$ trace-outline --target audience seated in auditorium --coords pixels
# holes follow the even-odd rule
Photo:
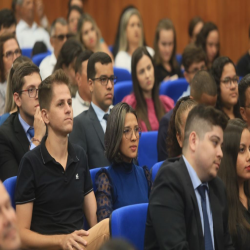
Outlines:
[[[242,76],[242,77],[250,73],[250,47],[246,54],[243,55],[238,61],[237,66],[236,64],[236,69],[237,75]],[[250,39],[250,25],[249,28],[248,33],[249,41]]]
[[[239,77],[237,76],[235,66],[231,59],[227,57],[218,57],[214,62],[211,69],[211,73],[213,76],[217,85],[217,90],[218,96],[217,100],[216,107],[227,115],[229,119],[237,118],[241,118],[238,97],[238,87]]]
[[[82,147],[85,151],[88,157],[89,169],[107,166],[110,164],[104,152],[105,149],[104,144],[104,136],[106,129],[108,116],[112,107],[114,91],[114,85],[116,78],[114,75],[112,61],[111,57],[107,54],[103,52],[96,52],[90,56],[87,67],[87,75],[92,101],[89,109],[81,113],[81,114],[74,118],[74,126],[72,131],[69,136],[70,141]]]
[[[42,140],[41,144],[35,149],[27,153],[21,161],[17,179],[15,200],[18,222],[23,248],[34,249],[83,249],[97,249],[103,242],[109,238],[109,218],[97,225],[96,206],[96,201],[87,162],[87,155],[81,147],[72,144],[68,142],[68,133],[72,132],[73,122],[72,102],[69,87],[69,79],[62,70],[58,70],[49,77],[45,79],[39,87],[39,101],[42,117],[47,127],[47,135]],[[83,230],[83,216],[84,214],[91,228],[88,232]]]
[[[63,45],[59,53],[56,64],[54,68],[54,71],[59,69],[63,69],[63,70],[69,78],[70,80],[70,89],[72,97],[75,97],[76,93],[78,89],[77,83],[75,77],[75,72],[74,67],[75,69],[75,61],[78,55],[83,51],[82,48],[81,44],[76,40],[73,38],[69,38]]]
[[[247,74],[246,76],[242,78],[238,85],[239,97],[240,112],[242,119],[246,121],[248,125],[249,129],[250,127],[250,74]]]
[[[195,16],[197,17],[192,18],[189,23],[188,31],[190,42],[191,43],[195,43],[196,41],[197,36],[203,27],[204,25],[204,21],[199,16]]]
[[[4,9],[0,10],[0,36],[4,34],[5,33],[10,33],[15,35],[16,33],[16,20],[14,15],[12,11],[8,9]]]
[[[182,64],[184,68],[184,76],[187,81],[189,84],[188,88],[187,89],[182,95],[180,98],[185,96],[189,96],[190,94],[190,84],[194,76],[199,70],[203,70],[206,69],[206,56],[204,52],[201,47],[197,47],[197,46],[193,44],[190,44],[186,46],[182,55]]]
[[[86,0],[69,0],[68,3],[68,9],[72,6],[77,6],[82,9],[83,9],[84,5],[84,1]]]
[[[234,250],[228,229],[228,212],[226,192],[224,185],[220,179],[216,177],[223,154],[221,149],[223,142],[223,131],[226,127],[227,123],[227,118],[222,112],[212,107],[206,107],[202,105],[198,105],[191,110],[186,121],[184,141],[183,144],[182,156],[179,161],[170,164],[166,162],[161,167],[154,182],[154,186],[150,195],[145,234],[145,250],[152,249],[225,249]]]
[[[18,23],[16,29],[16,33],[17,39],[21,48],[33,48],[34,45],[36,41],[43,41],[46,45],[49,50],[51,50],[51,45],[49,39],[49,35],[47,31],[45,29],[38,26],[34,19],[34,11],[35,9],[34,0],[20,0],[16,2],[20,5],[19,6],[21,15],[21,19]]]
[[[106,155],[111,164],[108,168],[102,168],[96,175],[95,180],[97,188],[96,192],[97,206],[97,217],[99,221],[109,217],[114,210],[124,206],[142,203],[147,203],[151,187],[151,180],[149,171],[146,166],[141,167],[135,165],[134,160],[136,161],[137,156],[140,133],[137,116],[133,108],[127,104],[120,102],[112,110],[107,123],[107,127],[105,135],[105,149]]]
[[[156,30],[154,42],[154,50],[155,52],[154,59],[156,66],[156,81],[158,85],[161,81],[166,81],[170,79],[175,79],[182,76],[181,70],[176,59],[176,34],[174,26],[170,19],[161,19],[158,24]]]
[[[197,103],[202,104],[213,106],[217,105],[216,104],[217,98],[217,87],[215,82],[213,78],[207,71],[203,70],[199,71],[198,71],[194,77],[191,82],[191,89],[190,98],[194,99]],[[168,158],[168,153],[166,149],[166,139],[168,136],[168,131],[169,123],[173,112],[172,110],[165,115],[164,115],[160,122],[160,126],[159,127],[157,144],[158,156],[158,161],[162,161]]]
[[[147,47],[139,47],[134,51],[132,58],[132,74],[133,88],[134,92],[129,95],[124,97],[122,101],[127,103],[133,107],[136,111],[138,116],[139,125],[143,131],[147,131],[158,130],[159,126],[159,122],[163,115],[174,107],[174,101],[170,98],[164,95],[159,95],[159,86],[156,82],[155,75],[155,70],[153,60],[146,48]]]
[[[50,42],[53,48],[53,53],[44,58],[41,63],[39,67],[40,69],[40,73],[41,77],[43,80],[50,75],[51,75],[56,64],[59,53],[62,47],[65,42],[70,36],[69,32],[68,31],[68,26],[67,21],[63,18],[57,18],[52,24],[50,30]]]
[[[39,68],[31,62],[23,62],[15,70],[12,80],[12,88],[14,100],[18,108],[18,112],[12,113],[0,128],[0,179],[3,181],[8,178],[17,175],[18,167],[23,155],[28,151],[39,145],[46,131],[46,128],[41,116],[38,99],[38,87],[41,83],[41,79],[39,73]]]
[[[76,5],[72,5],[69,9],[68,12],[67,17],[69,32],[72,34],[76,35],[77,33],[77,28],[78,22],[83,14],[83,12],[82,8],[81,8]]]
[[[89,50],[93,52],[96,52],[101,51],[106,53],[110,55],[111,59],[113,56],[108,47],[104,41],[101,35],[100,29],[98,27],[95,21],[89,14],[85,13],[84,13],[78,22],[77,29],[77,35],[78,39],[83,46],[84,49]]]
[[[75,64],[75,76],[78,87],[75,98],[72,98],[73,117],[74,116],[75,117],[84,111],[89,109],[90,104],[91,100],[91,94],[88,83],[87,74],[87,67],[88,61],[90,57],[93,53],[89,50],[85,50],[78,55]]]
[[[198,35],[197,34],[196,45],[201,47],[204,51],[206,54],[207,63],[207,67],[210,69],[211,68],[214,61],[219,55],[220,44],[219,39],[219,32],[217,27],[214,23],[210,22],[207,22],[207,24],[206,22]]]
[[[249,212],[250,190],[250,174],[249,170],[250,160],[250,134],[247,123],[237,118],[229,121],[224,133],[223,150],[223,156],[218,174],[226,186],[229,215],[229,229],[235,248],[235,249],[248,250],[250,246],[250,240],[249,236],[250,232],[250,216]]]
[[[124,68],[131,72],[131,57],[136,49],[139,47],[144,45],[144,39],[143,24],[141,16],[138,10],[134,8],[130,8],[126,10],[122,16],[120,26],[119,48],[119,52],[117,54],[115,58],[115,66],[117,67]],[[148,47],[146,47],[151,56],[153,56],[154,52],[152,48]]]
[[[0,37],[0,114],[1,116],[4,112],[5,100],[7,85],[7,78],[10,70],[12,66],[14,60],[21,55],[21,51],[19,47],[18,43],[14,35],[12,34],[5,34]]]
[[[9,196],[7,192],[4,187],[3,183],[0,180],[0,212],[1,210],[0,217],[0,250],[19,250],[20,246],[21,246],[21,242],[18,230],[17,221],[15,211],[11,204],[11,201]]]

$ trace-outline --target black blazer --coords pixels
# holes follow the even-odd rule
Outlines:
[[[157,175],[150,195],[146,226],[145,235],[145,250],[154,249],[165,249],[182,250],[186,249],[195,250],[205,250],[203,233],[197,200],[190,176],[182,156],[180,160],[170,164],[164,162]],[[217,177],[209,182],[209,196],[213,219],[214,235],[215,250],[234,250],[228,230],[228,212],[225,188],[221,180]]]
[[[23,156],[29,149],[30,143],[20,122],[18,116],[18,112],[14,112],[16,113],[11,114],[3,124],[0,128],[0,179],[3,181],[8,178],[17,175],[18,169],[19,164]]]
[[[81,113],[81,114],[74,118],[73,127],[73,131],[70,133],[69,138],[70,141],[82,147],[86,151],[88,158],[88,162],[90,170],[91,169],[100,167],[109,166],[110,164],[105,155],[104,150],[104,132],[93,108],[91,104],[89,109]]]

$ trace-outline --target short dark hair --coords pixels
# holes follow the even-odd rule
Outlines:
[[[0,31],[3,28],[8,28],[12,26],[12,25],[16,25],[16,20],[14,14],[11,10],[7,9],[4,9],[0,10]]]
[[[103,65],[108,65],[106,64],[112,63],[112,59],[111,58],[107,53],[101,52],[98,52],[94,53],[90,56],[87,67],[87,79],[91,79],[95,78],[96,73],[95,64],[99,62]]]
[[[195,16],[197,17],[192,18],[189,23],[188,32],[190,38],[192,37],[193,33],[193,31],[196,25],[200,22],[204,23],[204,21],[199,16]]]
[[[35,42],[35,43],[32,50],[32,57],[39,54],[44,53],[48,51],[46,44],[42,41],[39,41]]]
[[[191,88],[190,95],[195,99],[193,100],[199,101],[201,97],[204,93],[210,96],[216,96],[217,94],[217,86],[213,77],[208,71],[204,70],[201,70],[197,72],[191,81]]]
[[[247,74],[247,75],[243,77],[241,81],[240,81],[238,86],[239,96],[239,103],[240,107],[245,107],[246,103],[246,94],[245,96],[246,91],[250,86],[250,74]]]
[[[75,73],[77,73],[77,72],[81,74],[82,72],[82,63],[87,60],[89,60],[90,56],[94,53],[92,51],[86,50],[84,51],[83,51],[77,56],[74,69],[75,69]]]
[[[193,44],[190,44],[185,47],[185,48],[182,55],[182,63],[185,69],[185,71],[188,71],[189,67],[194,63],[198,63],[204,61],[206,65],[206,55],[202,48],[197,46]]]
[[[68,21],[71,11],[75,10],[76,11],[81,15],[83,15],[83,11],[79,6],[73,5],[74,6],[70,6],[68,10],[67,19]]]
[[[50,29],[50,36],[53,36],[55,31],[55,27],[57,23],[59,23],[64,26],[67,26],[68,24],[66,20],[64,18],[60,17],[56,19],[52,22]]]
[[[49,110],[51,103],[51,102],[53,95],[53,88],[54,84],[64,84],[68,86],[69,89],[69,79],[62,69],[58,69],[60,70],[57,70],[51,75],[44,80],[42,82],[39,86],[39,92],[38,97],[39,101],[40,109],[45,109]]]
[[[20,93],[24,84],[25,84],[24,77],[27,76],[32,75],[30,74],[36,73],[40,76],[39,72],[40,72],[39,68],[32,62],[31,61],[27,61],[27,62],[20,63],[16,69],[15,69],[12,80],[12,87],[13,95],[15,92]]]
[[[212,126],[219,126],[224,131],[227,125],[228,119],[224,113],[210,106],[198,105],[193,108],[189,113],[186,123],[185,129],[185,133],[183,145],[183,149],[187,147],[189,139],[189,136],[192,131],[195,131],[201,139],[205,134],[206,133],[212,130]]]

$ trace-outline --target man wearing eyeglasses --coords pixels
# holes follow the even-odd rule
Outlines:
[[[19,65],[16,69],[13,75],[12,88],[14,100],[19,111],[11,114],[5,122],[0,128],[0,179],[3,181],[8,178],[17,175],[18,167],[23,155],[28,151],[39,145],[46,131],[45,125],[41,117],[38,99],[38,87],[41,82],[41,78],[39,74],[39,68],[31,62],[26,62]]]
[[[73,130],[69,136],[70,141],[81,146],[87,152],[89,167],[89,169],[107,166],[110,164],[105,155],[104,150],[104,135],[106,130],[107,122],[113,100],[114,90],[114,84],[116,80],[113,70],[112,60],[109,55],[103,52],[97,52],[92,54],[88,61],[87,70],[87,76],[92,99],[92,101],[89,110],[85,111],[75,118],[74,119],[74,123]]]
[[[43,80],[47,77],[51,75],[56,64],[59,53],[62,47],[65,42],[70,36],[68,29],[68,25],[66,20],[63,18],[58,18],[52,23],[50,31],[50,42],[53,48],[53,53],[45,58],[44,58],[39,67],[40,69],[40,74]]]

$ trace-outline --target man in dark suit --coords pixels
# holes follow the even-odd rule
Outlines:
[[[39,74],[39,68],[31,62],[26,62],[19,65],[16,69],[13,75],[13,97],[19,111],[11,114],[5,122],[0,128],[0,179],[3,181],[8,178],[17,175],[18,167],[22,157],[28,151],[36,147],[40,142],[46,131],[45,125],[41,117],[38,100],[38,87],[41,82],[41,78]]]
[[[81,146],[87,152],[89,168],[96,168],[106,166],[110,164],[106,157],[104,151],[105,150],[104,143],[104,135],[106,130],[107,120],[109,114],[113,99],[114,87],[114,83],[116,79],[114,75],[112,61],[108,54],[101,52],[96,52],[89,59],[87,67],[87,74],[92,100],[89,110],[85,111],[78,116],[74,118],[73,130],[69,136],[70,141]]]
[[[163,164],[158,173],[150,196],[146,226],[145,237],[145,249],[174,249],[182,250],[186,249],[195,250],[234,250],[228,230],[228,212],[225,188],[221,180],[217,177],[217,174],[223,154],[221,148],[223,141],[223,131],[227,124],[227,119],[223,113],[211,107],[197,106],[191,110],[187,119],[185,130],[185,135],[183,147],[183,155],[178,162],[170,164]]]

